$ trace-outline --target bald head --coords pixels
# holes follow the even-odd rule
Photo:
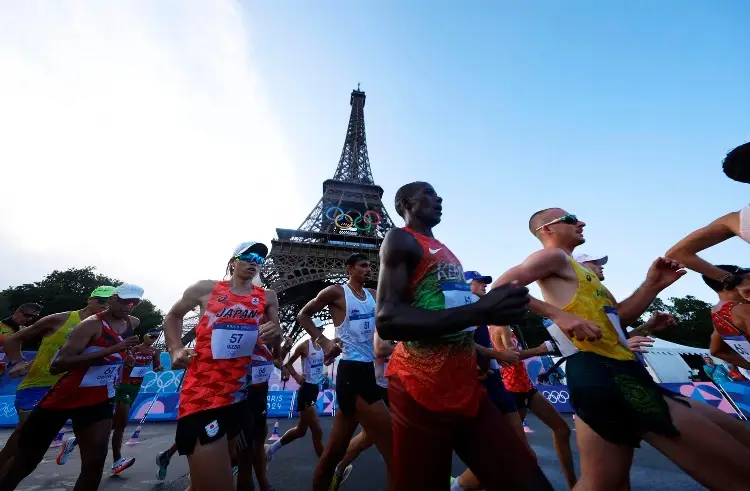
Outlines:
[[[537,235],[537,229],[547,223],[565,214],[565,211],[559,208],[548,208],[536,212],[529,218],[529,230],[533,235]]]

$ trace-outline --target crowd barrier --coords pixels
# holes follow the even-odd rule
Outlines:
[[[140,391],[132,407],[130,418],[131,422],[139,422],[155,398],[156,399],[148,414],[147,421],[176,421],[179,399],[179,387],[184,371],[180,370],[166,370],[157,373],[150,371],[146,374]],[[746,418],[750,418],[750,382],[736,382],[721,384],[724,394],[717,386],[709,382],[688,382],[682,383],[660,384],[665,388],[689,398],[707,403],[729,414],[738,415],[734,408],[739,408]],[[268,418],[280,419],[297,417],[296,404],[296,384],[292,382],[282,383],[277,369],[269,382],[268,405]],[[0,427],[12,427],[18,422],[14,402],[16,389],[20,379],[10,379],[7,374],[0,378]],[[538,384],[537,389],[560,413],[571,413],[570,395],[565,385],[546,385]],[[317,402],[319,416],[333,416],[337,408],[335,390],[327,389],[320,391]],[[536,359],[527,365],[534,381],[542,364]],[[169,357],[162,353],[162,364],[169,367]],[[25,357],[30,360],[34,357],[35,352],[24,352]]]

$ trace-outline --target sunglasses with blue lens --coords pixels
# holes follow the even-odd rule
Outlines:
[[[265,258],[257,253],[244,253],[237,256],[236,257],[237,260],[258,264],[265,264]]]

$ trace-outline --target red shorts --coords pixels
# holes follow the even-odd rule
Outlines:
[[[392,475],[395,491],[432,491],[449,490],[450,486],[452,456],[453,450],[488,490],[511,489],[522,491],[544,491],[553,489],[539,467],[535,458],[500,412],[490,401],[485,392],[482,398],[477,416],[471,417],[448,413],[432,412],[419,404],[406,392],[398,376],[390,376],[388,388],[393,428],[394,448]]]

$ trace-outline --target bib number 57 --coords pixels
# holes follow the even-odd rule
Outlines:
[[[234,333],[230,335],[229,343],[232,344],[239,344],[244,334],[240,333]]]

